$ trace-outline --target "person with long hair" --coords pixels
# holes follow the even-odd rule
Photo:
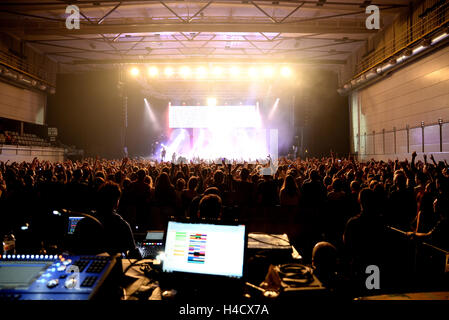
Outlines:
[[[293,176],[291,175],[287,175],[284,180],[283,184],[280,190],[280,202],[281,206],[297,206],[299,203],[300,196],[298,186],[297,188],[296,182]]]

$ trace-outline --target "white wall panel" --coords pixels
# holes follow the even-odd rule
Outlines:
[[[353,94],[359,99],[350,99],[352,105],[357,100],[358,108],[351,106],[352,111],[358,110],[358,115],[352,114],[350,123],[357,121],[358,130],[362,136],[365,132],[370,135],[374,131],[380,134],[384,128],[387,132],[396,128],[396,154],[407,154],[407,136],[405,128],[410,127],[409,135],[410,151],[422,152],[422,141],[421,122],[424,121],[425,127],[425,152],[440,152],[438,118],[449,123],[449,46],[436,52],[391,74],[380,81]],[[385,153],[385,159],[391,158],[394,152],[394,142],[393,133],[386,133],[385,142],[385,151],[380,144],[381,135],[376,135],[376,143],[375,150],[377,155]],[[445,124],[443,131],[443,151],[449,151],[449,124]],[[373,152],[372,143],[372,136],[368,136],[367,140],[368,144],[367,153]]]
[[[45,118],[46,94],[16,87],[0,81],[0,117],[33,123],[38,124],[44,124]]]

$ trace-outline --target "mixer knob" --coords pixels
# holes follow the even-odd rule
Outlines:
[[[53,288],[55,287],[59,284],[59,280],[57,279],[51,279],[53,280],[49,280],[47,283],[47,287],[49,288]]]
[[[67,289],[71,289],[75,288],[75,287],[77,283],[77,279],[73,277],[69,277],[65,282],[65,286]]]

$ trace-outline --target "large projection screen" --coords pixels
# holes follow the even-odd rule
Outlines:
[[[219,127],[234,128],[260,128],[261,125],[259,112],[257,107],[252,105],[243,105],[239,106],[169,106],[169,128],[215,128]]]

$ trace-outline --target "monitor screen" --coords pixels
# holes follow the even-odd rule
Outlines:
[[[145,240],[162,240],[164,236],[164,232],[162,231],[148,231],[146,235]]]
[[[68,230],[68,234],[73,235],[75,231],[75,229],[79,221],[85,217],[69,217]]]
[[[245,241],[245,225],[226,225],[191,223],[186,223],[169,221],[167,231],[165,247],[165,258],[163,264],[163,272],[182,272],[232,277],[239,278],[243,277],[243,272]]]
[[[49,263],[41,263],[31,264],[23,263],[19,261],[2,261],[0,264],[0,289],[17,288],[26,288],[48,267]]]
[[[169,128],[221,128],[225,127],[230,128],[256,128],[261,126],[259,109],[254,105],[247,105],[243,106],[169,106]]]

